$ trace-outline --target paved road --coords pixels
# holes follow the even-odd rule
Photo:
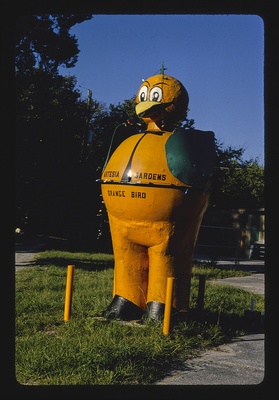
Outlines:
[[[19,241],[18,241],[15,246],[15,264],[16,270],[22,267],[32,266],[34,263],[34,259],[37,253],[44,250],[46,246],[46,242],[43,242],[33,241],[27,244],[24,244]]]
[[[25,267],[29,265],[33,265],[34,263],[34,258],[36,254],[37,253],[22,252],[18,253],[17,251],[15,254],[15,264],[16,268],[19,267]]]

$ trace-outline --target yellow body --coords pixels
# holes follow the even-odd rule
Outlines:
[[[120,145],[111,157],[102,174],[102,194],[108,213],[115,260],[114,293],[132,302],[145,311],[147,302],[157,301],[165,304],[167,278],[172,277],[176,278],[174,293],[173,306],[179,309],[187,309],[189,301],[189,285],[191,273],[192,254],[203,214],[207,206],[209,192],[196,191],[173,176],[169,169],[166,161],[165,148],[166,141],[172,132],[165,133],[140,133],[129,138]],[[126,171],[132,152],[134,152],[130,168]],[[127,183],[120,182],[127,178]]]
[[[147,125],[146,131],[133,134],[122,142],[109,157],[102,173],[101,182],[102,195],[108,214],[114,254],[114,297],[105,314],[108,318],[137,319],[143,312],[148,318],[155,319],[163,316],[166,299],[167,278],[174,278],[172,307],[179,312],[188,310],[193,251],[204,212],[208,206],[209,192],[201,187],[192,187],[187,182],[187,172],[194,168],[199,169],[187,154],[187,150],[179,149],[185,144],[176,141],[176,136],[171,137],[174,133],[174,124],[185,117],[188,104],[188,93],[182,84],[175,78],[161,74],[149,78],[142,83],[135,100],[137,114]]]
[[[183,197],[182,192],[176,189],[172,190],[171,186],[175,187],[180,186],[185,187],[185,191],[189,187],[174,177],[171,173],[167,165],[164,148],[167,140],[172,132],[167,132],[159,135],[151,133],[133,135],[122,143],[111,157],[102,174],[102,182],[107,184],[102,184],[102,193],[108,213],[115,217],[127,221],[131,220],[162,221],[169,220],[175,209],[181,202]],[[127,169],[129,158],[133,152],[132,162]],[[118,184],[126,180],[125,184]]]

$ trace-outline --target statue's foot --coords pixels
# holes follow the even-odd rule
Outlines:
[[[130,301],[118,295],[115,295],[112,301],[105,312],[103,314],[104,317],[108,319],[119,319],[127,321],[132,320],[139,320],[141,319],[143,314],[143,310],[139,307]]]
[[[143,316],[143,320],[147,322],[150,321],[158,322],[164,320],[165,304],[163,303],[159,303],[161,302],[153,301],[155,302],[151,302],[147,303],[146,311],[145,312]],[[187,320],[188,313],[185,311],[180,311],[172,307],[171,312],[171,325],[175,325],[182,322],[186,322]]]
[[[164,316],[165,304],[160,302],[154,301],[152,302],[147,303],[146,310],[143,317],[144,321],[149,322],[147,321],[152,321],[157,322],[163,320]]]

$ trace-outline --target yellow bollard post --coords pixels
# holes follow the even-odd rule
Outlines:
[[[66,288],[65,299],[64,316],[64,320],[65,322],[69,320],[71,311],[72,300],[73,284],[74,269],[74,265],[68,265],[67,272]]]
[[[169,334],[171,317],[171,312],[173,296],[173,292],[174,278],[172,277],[168,277],[167,280],[166,296],[165,305],[164,315],[163,328],[163,334],[165,335]]]

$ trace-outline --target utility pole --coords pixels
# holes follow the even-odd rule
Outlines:
[[[86,129],[84,133],[83,132],[81,147],[81,154],[80,161],[82,162],[83,160],[85,149],[89,140],[88,141],[90,134],[90,116],[92,101],[92,90],[88,89],[87,92],[87,106],[86,125]]]
[[[88,131],[89,130],[90,116],[90,112],[92,101],[92,92],[89,88],[88,90],[87,107],[87,118],[86,123]]]

